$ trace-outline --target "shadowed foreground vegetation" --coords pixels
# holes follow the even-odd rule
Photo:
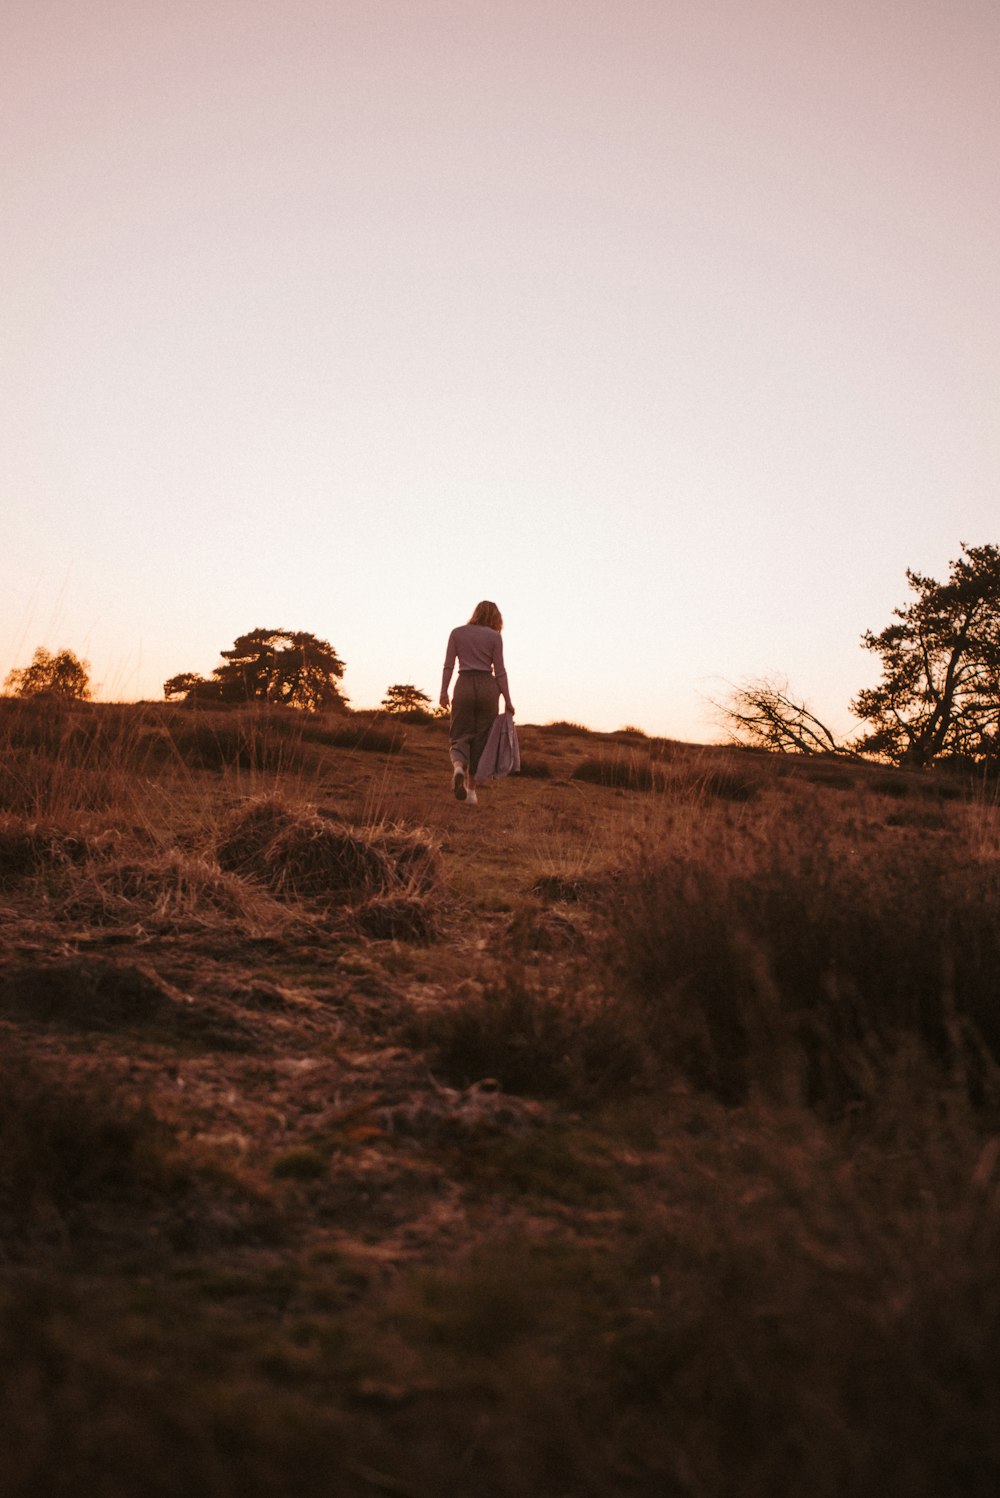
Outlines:
[[[361,715],[0,701],[0,1490],[14,1498],[287,1498],[381,1495],[541,1498],[994,1494],[1000,1477],[1000,1018],[1000,813],[989,785],[884,768],[708,749],[560,724],[521,728],[524,776],[482,791],[477,809],[452,800],[444,727]]]

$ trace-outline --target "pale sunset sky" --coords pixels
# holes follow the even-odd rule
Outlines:
[[[777,671],[841,730],[851,728],[848,700],[875,672],[858,639],[907,599],[906,566],[943,576],[962,543],[1000,542],[1000,14],[995,0],[7,0],[0,57],[2,337],[0,341],[0,679],[42,645],[87,657],[102,698],[160,697],[164,679],[185,669],[209,673],[236,635],[259,625],[308,630],[331,642],[348,665],[343,685],[355,706],[375,706],[390,683],[413,682],[436,699],[447,634],[484,597],[502,607],[512,694],[522,722],[563,718],[705,741],[718,733],[706,701],[746,678]]]

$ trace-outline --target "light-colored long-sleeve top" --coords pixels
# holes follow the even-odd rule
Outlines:
[[[503,657],[502,637],[499,632],[483,625],[466,624],[454,628],[449,635],[442,681],[442,696],[448,696],[456,659],[460,671],[471,670],[492,671],[509,708],[508,680]]]

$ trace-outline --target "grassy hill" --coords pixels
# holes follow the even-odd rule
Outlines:
[[[443,725],[154,705],[58,707],[0,700],[0,1490],[12,1498],[371,1498],[587,1498],[607,1495],[778,1498],[833,1494],[993,1495],[1000,1480],[1000,1004],[1000,810],[989,788],[868,766],[778,758],[556,724],[520,728],[524,774],[481,791],[478,808],[453,800]]]

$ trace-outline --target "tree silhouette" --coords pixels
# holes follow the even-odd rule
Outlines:
[[[346,668],[330,644],[307,632],[257,628],[237,638],[232,648],[222,651],[223,663],[215,668],[210,678],[183,672],[164,683],[164,695],[169,699],[181,697],[186,701],[267,702],[314,711],[323,707],[347,707],[347,701],[338,684]]]
[[[74,652],[64,649],[54,654],[39,646],[35,651],[31,664],[24,668],[12,670],[5,679],[4,692],[21,697],[47,696],[77,700],[88,700],[91,695],[89,677],[90,663],[79,659]]]
[[[882,679],[878,685],[860,692],[851,707],[856,716],[873,726],[855,742],[859,751],[923,768],[944,754],[980,760],[996,757],[1000,745],[1000,549],[994,545],[971,547],[962,544],[962,556],[951,562],[948,580],[942,583],[910,569],[905,576],[917,598],[893,613],[896,621],[877,634],[865,632],[863,646],[881,657]]]
[[[388,688],[387,692],[380,705],[386,713],[401,714],[415,711],[426,712],[430,705],[429,695],[410,684],[394,684]]]
[[[949,757],[983,763],[1000,759],[1000,548],[994,545],[972,547],[962,544],[962,556],[950,562],[948,579],[942,582],[911,569],[905,574],[916,598],[892,613],[895,621],[877,633],[865,631],[862,646],[881,658],[882,679],[876,686],[862,690],[851,704],[853,714],[871,727],[849,743],[841,743],[805,705],[794,700],[784,684],[762,679],[739,689],[720,712],[737,741],[786,752],[823,753],[880,758],[899,765],[925,767]]]

